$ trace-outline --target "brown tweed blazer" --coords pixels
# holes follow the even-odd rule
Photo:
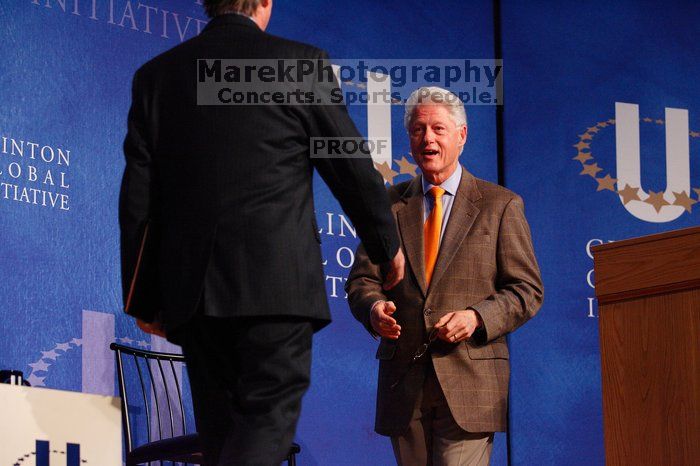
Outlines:
[[[404,372],[417,348],[426,340],[428,332],[444,313],[471,307],[479,312],[484,324],[469,341],[449,345],[438,339],[430,352],[437,377],[456,422],[466,431],[475,432],[505,431],[506,424],[509,375],[509,355],[505,336],[535,315],[543,300],[543,289],[522,199],[514,193],[498,185],[476,178],[463,168],[463,173],[443,237],[430,287],[426,288],[424,272],[423,197],[420,176],[389,189],[407,264],[405,279],[389,292],[382,291],[382,270],[371,262],[360,244],[346,286],[350,307],[355,317],[372,333],[369,317],[370,306],[377,300],[393,300],[398,308],[394,316],[403,329],[398,340],[382,339],[377,352],[380,361],[375,430],[382,435],[401,435],[406,431],[425,376],[427,358],[414,366],[394,391],[390,387]]]

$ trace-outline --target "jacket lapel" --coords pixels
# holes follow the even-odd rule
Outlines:
[[[400,232],[407,258],[423,296],[427,296],[426,287],[424,261],[423,214],[423,196],[421,184],[421,177],[417,176],[410,183],[401,199],[405,205],[397,211],[397,215]]]
[[[481,197],[474,176],[462,167],[463,172],[458,189],[456,193],[442,240],[428,293],[435,289],[455,255],[462,242],[471,228],[480,210],[475,204]]]

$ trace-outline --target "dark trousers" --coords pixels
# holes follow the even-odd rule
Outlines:
[[[182,346],[192,391],[197,428],[201,438],[206,466],[277,466],[284,460],[292,443],[301,407],[301,400],[309,385],[313,328],[309,320],[290,317],[269,317],[221,318],[196,315],[190,323],[177,331],[177,340]]]

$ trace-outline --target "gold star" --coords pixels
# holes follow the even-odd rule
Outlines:
[[[577,156],[572,158],[573,160],[577,160],[583,164],[584,163],[588,160],[593,159],[593,158],[590,153],[585,152],[581,152],[579,151],[577,155]]]
[[[600,129],[596,126],[588,127],[586,132],[595,133],[599,132]]]
[[[693,188],[693,189],[696,193],[698,197],[699,200],[700,198],[700,188]]]
[[[585,148],[590,148],[590,143],[586,143],[582,141],[580,141],[576,144],[572,146],[576,148],[580,151]]]
[[[613,178],[608,174],[603,178],[595,178],[598,183],[597,191],[606,190],[606,189],[615,192],[615,184],[617,179]]]
[[[654,121],[658,124],[661,125],[665,122],[661,119],[658,119]]]
[[[663,198],[664,192],[659,192],[649,191],[649,196],[644,202],[653,206],[658,214],[662,207],[666,205],[671,205]]]
[[[644,122],[652,122],[652,119],[648,117],[646,117],[642,119]]]
[[[588,165],[584,165],[583,164],[584,168],[581,173],[580,171],[580,175],[586,174],[594,178],[596,177],[597,172],[602,171],[602,170],[603,169],[598,167],[597,163],[593,163],[595,164]]]
[[[398,176],[398,173],[391,169],[387,162],[384,162],[380,164],[375,163],[375,168],[377,169],[384,179],[386,183],[387,181],[391,185],[393,185],[393,181],[396,176]]]
[[[690,131],[689,135],[694,138],[700,137],[700,132]]]
[[[622,198],[623,204],[627,204],[630,200],[635,200],[639,201],[640,199],[638,193],[639,188],[634,188],[626,184],[625,185],[624,189],[616,191]]]
[[[399,174],[407,174],[413,176],[417,174],[416,170],[418,165],[413,164],[404,156],[402,156],[402,159],[396,163],[399,165],[400,169]]]
[[[612,125],[616,124],[615,123],[615,119],[611,119],[607,120],[607,124],[608,123]]]
[[[583,133],[585,134],[579,135],[579,136],[582,141],[585,140],[591,140],[593,138],[591,134],[587,133]]]
[[[597,126],[601,128],[604,128],[608,126],[609,125],[605,122],[599,122]]]
[[[684,191],[680,193],[672,192],[675,196],[675,200],[673,204],[684,207],[687,212],[692,213],[692,205],[698,202],[694,200],[687,195],[685,191]]]

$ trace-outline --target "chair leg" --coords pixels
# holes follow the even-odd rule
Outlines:
[[[287,458],[287,462],[288,466],[296,466],[296,462],[295,455],[294,453],[290,453]]]

